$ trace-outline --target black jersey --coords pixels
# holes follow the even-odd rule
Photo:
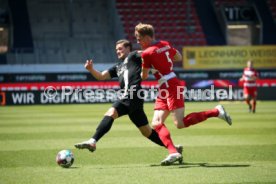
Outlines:
[[[124,92],[124,97],[127,97],[131,89],[135,89],[134,94],[133,92],[134,96],[137,92],[137,90],[141,89],[141,81],[142,81],[140,73],[141,73],[141,63],[142,65],[141,55],[136,51],[129,53],[129,55],[123,60],[125,61],[121,61],[109,69],[108,71],[110,74],[111,78],[113,78],[118,77],[120,85],[120,87]]]

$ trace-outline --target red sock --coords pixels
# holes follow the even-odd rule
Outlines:
[[[215,108],[210,110],[205,111],[205,113],[207,117],[207,118],[214,117],[218,117],[219,116],[219,112],[218,109]]]
[[[213,110],[209,110],[200,112],[191,113],[186,116],[183,118],[183,122],[185,126],[186,127],[190,127],[188,126],[192,125],[202,122],[211,117],[218,117],[219,113],[220,112],[216,109],[211,109]]]
[[[177,151],[170,136],[170,133],[164,123],[161,124],[155,127],[155,130],[158,134],[163,143],[168,150],[170,154],[172,153],[176,153]]]

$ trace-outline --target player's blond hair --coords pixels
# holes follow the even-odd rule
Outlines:
[[[151,37],[153,38],[155,33],[154,32],[154,27],[152,25],[148,24],[139,23],[139,24],[135,26],[135,32],[137,32],[142,36],[146,36],[146,35]]]

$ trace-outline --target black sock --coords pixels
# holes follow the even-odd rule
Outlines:
[[[148,138],[149,139],[153,142],[161,146],[164,146],[165,148],[165,146],[159,137],[156,131],[152,129],[152,133],[151,134]]]
[[[114,119],[110,116],[104,116],[104,117],[98,126],[95,133],[92,137],[93,138],[97,141],[105,134],[109,131],[112,126]]]

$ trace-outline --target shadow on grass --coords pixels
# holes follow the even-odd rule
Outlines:
[[[231,168],[246,167],[250,167],[250,165],[248,164],[225,164],[207,163],[195,163],[186,162],[179,164],[180,163],[175,163],[169,166],[162,166],[159,164],[152,164],[148,166],[149,165],[129,165],[125,166],[121,165],[108,166],[108,168],[119,168],[123,169],[126,168],[128,169],[134,167],[132,168],[137,168],[154,167],[161,167],[173,169],[180,168],[193,168],[197,167],[212,168]],[[96,166],[98,167],[94,167],[92,168],[98,170],[101,169],[106,169],[106,167]],[[72,166],[74,167],[66,168],[67,169],[78,169],[81,167],[76,166]]]
[[[76,166],[72,166],[68,168],[63,168],[66,169],[79,169],[81,167]]]
[[[181,164],[175,163],[169,166],[178,166],[178,168],[187,168],[198,167],[215,168],[223,168],[226,167],[224,168],[234,167],[232,168],[239,167],[250,167],[250,165],[246,164],[219,164],[211,163],[213,164],[209,163],[190,163],[186,162]],[[156,165],[158,164],[154,164],[149,166],[154,167],[160,166],[161,167],[165,167],[167,166]]]
[[[248,164],[219,164],[211,163],[213,164],[207,163],[184,163],[182,164],[181,165],[180,163],[179,168],[183,168],[198,167],[214,168],[225,167],[250,167],[250,165]]]

